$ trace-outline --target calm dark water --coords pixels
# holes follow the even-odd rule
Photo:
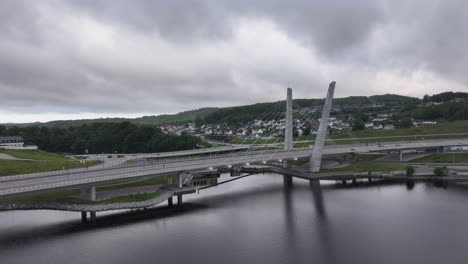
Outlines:
[[[418,184],[410,191],[403,185],[343,187],[333,184],[322,184],[322,193],[312,191],[307,181],[296,180],[289,191],[283,187],[281,176],[269,175],[257,175],[184,197],[186,202],[182,209],[169,209],[163,206],[157,211],[153,210],[131,214],[124,212],[115,212],[111,214],[97,214],[100,221],[96,227],[81,226],[79,213],[44,211],[0,212],[0,263],[265,263],[468,263],[468,188],[450,186],[447,190],[426,184]]]

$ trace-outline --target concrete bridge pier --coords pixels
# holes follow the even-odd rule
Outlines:
[[[96,188],[93,184],[93,186],[91,186],[90,191],[90,201],[95,201],[96,199]],[[96,222],[96,212],[94,211],[90,211],[90,222],[92,223]]]
[[[240,166],[232,166],[230,169],[230,173],[231,177],[234,177],[241,176],[242,167]]]
[[[399,151],[398,152],[399,160],[400,162],[403,161],[403,151],[401,150]]]
[[[86,223],[87,221],[87,213],[88,212],[85,211],[81,212],[81,217],[82,223]]]
[[[96,199],[96,188],[95,186],[91,186],[90,193],[90,201],[95,201]]]
[[[183,201],[183,195],[182,194],[178,194],[177,197],[177,204],[178,206],[182,205]]]
[[[289,175],[284,175],[283,173],[283,182],[285,187],[289,187],[292,186],[293,182],[293,177]],[[291,165],[289,161],[288,160],[284,160],[283,163],[283,168],[287,169],[291,167]]]
[[[90,212],[90,221],[91,223],[95,223],[96,221],[96,212]]]
[[[285,187],[291,187],[293,183],[293,181],[292,176],[287,175],[283,175],[283,183]]]

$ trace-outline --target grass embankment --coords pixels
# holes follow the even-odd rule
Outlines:
[[[435,163],[461,163],[468,162],[468,153],[442,153],[440,154],[433,154],[429,156],[424,157],[413,160],[410,162],[414,162]]]
[[[381,154],[357,154],[356,156],[356,160],[359,161],[372,161],[376,159],[385,156]]]
[[[296,160],[289,160],[289,163],[293,166],[300,166],[309,162],[308,160],[304,159],[300,159]],[[268,163],[264,164],[260,164],[260,165],[273,166],[271,167],[283,168],[283,165],[278,163]]]
[[[158,194],[157,192],[153,193],[146,193],[134,194],[126,196],[116,197],[111,199],[99,201],[86,201],[82,203],[86,204],[106,204],[119,203],[134,202],[138,202],[148,200],[155,198]]]
[[[55,201],[59,201],[67,198],[70,196],[74,195],[78,195],[80,191],[78,190],[60,190],[58,191],[48,192],[29,195],[24,196],[1,199],[0,198],[0,202],[4,203],[15,202],[33,202],[31,201],[39,202],[50,201],[48,202]]]
[[[51,171],[88,167],[94,166],[100,164],[100,161],[86,161],[86,163],[82,163],[78,160],[74,160],[58,154],[46,152],[41,150],[2,150],[0,152],[20,159],[29,159],[27,160],[8,160],[0,159],[0,176],[4,176]]]
[[[375,172],[387,172],[401,170],[405,170],[407,166],[408,165],[400,164],[387,163],[367,162],[356,162],[344,167],[340,168],[324,169],[320,170],[320,173],[333,172],[370,172],[368,171]]]
[[[59,154],[46,152],[47,151],[37,150],[16,150],[4,149],[0,149],[0,153],[6,154],[20,159],[44,160],[66,160],[70,159],[66,157]]]
[[[139,181],[115,183],[114,184],[98,187],[97,186],[97,191],[105,191],[118,189],[134,187],[147,186],[163,184],[167,184],[167,178],[171,176],[160,176],[158,177],[154,177],[147,179]]]
[[[81,163],[78,161],[69,160],[67,161],[34,161],[12,160],[0,160],[0,176],[5,176],[23,174],[42,172],[51,171],[55,171],[65,169],[71,169],[78,168],[89,167],[97,165],[101,163],[100,161],[89,161],[85,164]]]

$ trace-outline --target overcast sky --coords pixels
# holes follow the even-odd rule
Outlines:
[[[121,116],[133,117],[152,114],[171,113],[205,107],[238,105],[284,99],[287,85],[293,88],[295,98],[324,98],[329,81],[337,80],[336,97],[393,93],[420,97],[445,91],[468,91],[468,0],[344,0],[340,1],[326,0],[315,1],[253,0],[172,1],[164,0],[76,0],[72,1],[36,0],[0,0],[0,122],[22,122]]]

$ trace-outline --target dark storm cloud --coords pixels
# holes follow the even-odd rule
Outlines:
[[[257,1],[199,0],[176,1],[80,0],[57,1],[53,0],[25,1],[8,0],[0,2],[0,112],[10,111],[110,112],[147,112],[166,113],[206,106],[220,106],[268,101],[282,98],[286,84],[294,87],[296,96],[321,97],[328,82],[335,78],[339,83],[338,95],[363,95],[386,92],[416,95],[453,89],[466,90],[467,78],[468,51],[464,48],[468,45],[468,3],[460,0],[396,1],[370,0],[339,1],[300,1],[261,0]]]

